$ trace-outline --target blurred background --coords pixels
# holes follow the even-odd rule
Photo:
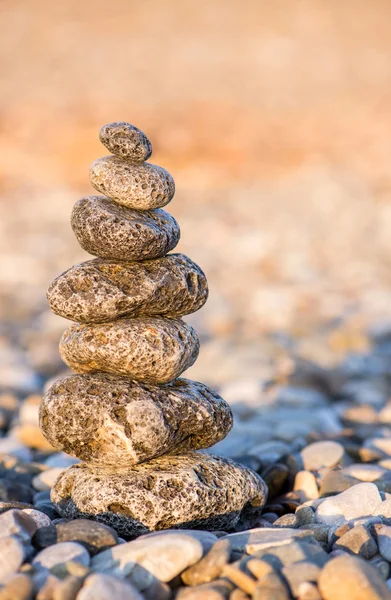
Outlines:
[[[256,0],[143,0],[94,0],[54,2],[47,0],[1,0],[0,11],[0,388],[24,394],[39,390],[44,380],[64,370],[56,347],[67,322],[51,314],[44,295],[52,278],[88,256],[78,247],[69,223],[72,206],[79,197],[93,192],[87,173],[92,160],[107,153],[98,140],[99,127],[108,122],[125,119],[145,131],[154,146],[152,161],[168,169],[176,180],[177,192],[168,209],[181,224],[182,238],[178,248],[202,266],[210,283],[210,298],[203,310],[187,319],[201,332],[202,348],[198,363],[185,375],[222,388],[240,383],[243,395],[251,394],[253,382],[289,373],[293,355],[330,367],[350,352],[368,352],[374,332],[387,331],[391,315],[391,6],[389,0],[276,0],[267,3]]]

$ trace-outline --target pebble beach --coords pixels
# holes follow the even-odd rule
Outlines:
[[[327,8],[309,0],[288,13],[285,2],[262,8],[250,1],[252,19],[246,19],[240,2],[192,3],[190,14],[173,1],[140,5],[114,0],[110,15],[101,2],[59,6],[40,0],[35,7],[6,2],[0,25],[4,56],[13,56],[0,67],[4,82],[0,96],[0,446],[0,600],[182,600],[379,600],[391,598],[391,288],[389,274],[391,251],[391,179],[389,173],[389,10],[386,3],[331,2]],[[170,307],[162,296],[158,318],[175,319],[186,313],[182,334],[196,330],[200,344],[198,360],[183,372],[186,402],[191,398],[197,420],[202,420],[214,402],[221,403],[195,449],[174,438],[170,451],[178,444],[208,468],[217,456],[232,479],[218,473],[226,507],[248,499],[243,473],[257,484],[259,509],[224,519],[224,526],[165,527],[139,535],[99,517],[60,513],[57,486],[67,473],[82,473],[81,461],[72,454],[84,435],[74,426],[66,453],[52,415],[49,420],[52,445],[40,430],[39,409],[43,397],[59,381],[70,381],[67,405],[83,412],[83,375],[72,375],[59,354],[59,342],[72,320],[103,328],[118,314],[102,295],[94,307],[66,304],[54,285],[49,306],[45,290],[65,272],[72,284],[89,276],[99,297],[103,270],[90,259],[100,251],[104,261],[143,259],[149,261],[173,251],[180,257],[163,267],[180,274],[188,268],[201,280],[198,264],[210,285],[208,302],[204,286],[195,300],[182,287]],[[87,210],[115,224],[129,211],[96,200],[87,176],[89,164],[104,153],[96,134],[101,124],[123,118],[143,128],[154,145],[153,161],[175,177],[176,192],[167,210],[153,207],[162,234],[134,250],[125,243],[133,228],[127,221],[112,244],[112,224],[94,244],[84,236]],[[112,448],[105,449],[108,468],[125,469],[126,457]],[[105,390],[124,393],[115,375],[108,373],[96,379]],[[156,277],[151,266],[143,272],[122,270],[121,277],[131,280]],[[98,452],[86,444],[79,459],[96,461],[93,472],[102,467]],[[137,318],[137,305],[122,302],[120,318]],[[87,485],[94,498],[102,498],[100,474]],[[141,456],[141,465],[158,464],[147,448]],[[113,290],[117,270],[109,267],[104,274]],[[96,404],[89,418],[90,431],[96,426]],[[166,360],[169,379],[177,373]],[[196,505],[197,519],[207,506]],[[140,161],[150,152],[147,141]],[[115,158],[109,168],[122,169]],[[93,171],[98,181],[102,162]],[[109,193],[122,200],[114,186]]]

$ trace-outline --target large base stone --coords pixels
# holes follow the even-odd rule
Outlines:
[[[267,493],[266,483],[254,472],[229,460],[196,451],[180,456],[166,456],[126,469],[109,470],[80,464],[69,467],[63,472],[52,489],[51,498],[64,518],[91,518],[111,526],[123,537],[130,538],[152,531],[170,528],[188,529],[229,530],[235,526],[243,512],[258,513],[265,504]]]

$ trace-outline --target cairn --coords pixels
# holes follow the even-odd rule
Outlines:
[[[51,497],[63,518],[93,518],[114,527],[123,537],[130,539],[147,532],[169,528],[233,529],[243,513],[259,513],[266,499],[266,485],[257,474],[241,465],[199,450],[211,447],[227,435],[232,426],[232,414],[228,404],[204,384],[177,377],[197,360],[199,345],[197,333],[180,318],[201,308],[207,299],[208,287],[204,272],[183,254],[168,254],[178,243],[180,231],[176,220],[161,208],[172,200],[175,190],[174,181],[167,171],[146,161],[152,153],[151,144],[143,132],[128,123],[108,124],[101,129],[100,140],[112,154],[99,159],[92,164],[90,173],[92,186],[103,195],[85,197],[76,203],[70,220],[80,246],[97,258],[74,266],[54,280],[47,293],[52,312],[76,322],[63,334],[59,351],[65,363],[76,373],[62,377],[47,391],[40,408],[40,428],[52,446],[84,461],[66,469],[53,487]]]

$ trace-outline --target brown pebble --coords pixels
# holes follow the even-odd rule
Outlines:
[[[272,565],[265,561],[261,559],[254,558],[250,558],[246,564],[246,568],[259,580],[263,578],[267,574],[274,572]]]
[[[242,510],[253,506],[255,510],[261,509],[267,490],[263,481],[256,473],[227,459],[214,456],[208,453],[194,451],[183,455],[163,456],[141,464],[119,469],[114,472],[112,468],[92,467],[82,463],[67,468],[60,476],[51,492],[52,501],[56,504],[61,515],[66,518],[99,518],[99,521],[113,527],[120,535],[130,538],[151,531],[172,528],[189,524],[193,528],[211,529],[232,529],[239,520]]]
[[[198,585],[212,581],[220,577],[223,569],[230,559],[231,549],[231,544],[228,539],[223,539],[216,542],[209,551],[199,562],[185,570],[182,574],[181,577],[185,585],[192,586]]]
[[[40,425],[46,437],[57,448],[90,464],[116,467],[136,464],[164,454],[175,453],[210,447],[225,437],[232,426],[232,414],[229,405],[208,387],[200,383],[184,379],[177,379],[167,385],[153,386],[139,383],[128,378],[101,373],[81,375],[68,375],[57,380],[44,395],[40,410]]]
[[[62,580],[54,589],[53,596],[53,600],[76,600],[77,594],[81,590],[85,577],[73,576],[71,575]]]
[[[229,579],[237,586],[246,593],[251,596],[254,592],[256,587],[256,580],[246,573],[234,564],[230,564],[225,566],[222,572],[223,576],[227,577]]]
[[[75,204],[71,216],[71,225],[74,233],[81,247],[91,254],[106,259],[125,261],[138,261],[158,258],[164,256],[176,246],[180,237],[180,228],[174,217],[165,211],[160,209],[148,211],[137,211],[120,205],[103,196],[88,196],[81,199]]]
[[[346,554],[329,560],[322,570],[319,579],[318,584],[320,593],[323,600],[389,600],[391,597],[391,593],[387,585],[374,567],[361,558],[350,556]]]
[[[114,122],[103,126],[100,130],[99,137],[100,141],[110,152],[123,159],[137,163],[141,163],[147,160],[152,155],[152,147],[151,143],[145,134],[138,128],[126,122]]]
[[[160,208],[168,204],[175,194],[175,184],[171,175],[164,168],[149,163],[133,164],[114,156],[105,156],[94,161],[90,168],[90,180],[93,187],[99,192],[125,207],[140,211]]]
[[[82,323],[102,323],[116,320],[125,317],[133,317],[149,315],[162,316],[174,318],[183,316],[199,310],[207,300],[208,294],[207,280],[201,269],[185,255],[173,254],[159,259],[137,262],[117,262],[100,259],[91,260],[74,266],[55,279],[48,289],[47,296],[52,312],[65,318]]]
[[[244,592],[240,589],[236,589],[230,594],[229,599],[230,600],[247,600],[251,597]]]
[[[305,582],[300,584],[298,594],[297,600],[322,600],[322,599],[317,586],[315,583]]]
[[[174,600],[228,600],[234,588],[234,586],[231,581],[225,578],[221,578],[212,582],[193,587],[180,588]]]
[[[63,335],[60,342],[60,353],[65,363],[72,369],[79,373],[102,372],[124,375],[145,383],[157,384],[172,381],[196,361],[199,351],[199,342],[197,334],[191,326],[180,320],[166,319],[155,317],[130,319],[122,319],[113,323],[88,325],[84,324],[73,324]]]
[[[3,585],[0,590],[0,600],[30,600],[33,595],[33,582],[31,578],[26,574],[18,573],[14,575],[11,575]]]
[[[262,578],[257,584],[253,594],[253,600],[290,600],[290,595],[288,590],[285,584],[281,579],[279,575],[275,573],[269,573]]]

